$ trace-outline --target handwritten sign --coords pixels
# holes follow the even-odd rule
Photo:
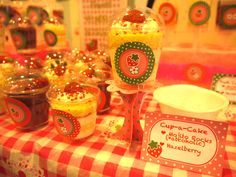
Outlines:
[[[212,89],[224,95],[229,99],[231,103],[236,104],[236,75],[230,74],[215,74],[213,78]]]
[[[120,12],[120,10],[124,8],[126,4],[124,0],[96,0],[98,1],[90,0],[83,0],[82,3],[82,7],[84,18],[83,16],[84,37],[85,43],[87,47],[88,50],[92,50],[95,45],[93,44],[97,43],[99,49],[107,49],[108,47],[108,32],[112,21],[115,15]]]
[[[143,142],[142,146],[141,159],[148,161],[186,170],[209,175],[217,176],[221,176],[223,166],[224,158],[224,150],[228,124],[224,122],[215,121],[181,116],[162,114],[159,112],[150,112],[146,114],[145,123]]]

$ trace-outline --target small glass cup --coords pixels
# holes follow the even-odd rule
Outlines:
[[[69,82],[65,85],[52,85],[47,94],[48,99],[50,103],[52,115],[55,127],[57,131],[63,139],[64,141],[69,142],[85,138],[93,134],[95,130],[97,113],[96,112],[99,93],[99,88],[91,85],[74,82]]]
[[[48,122],[49,104],[47,101],[46,93],[49,87],[49,83],[47,78],[36,72],[30,72],[22,71],[17,75],[12,76],[14,77],[9,78],[7,82],[3,86],[3,91],[6,96],[5,101],[8,113],[16,125],[16,128],[23,131],[28,131],[35,130],[46,125]]]

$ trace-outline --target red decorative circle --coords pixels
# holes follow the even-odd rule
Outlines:
[[[103,109],[106,103],[106,93],[105,95],[104,90],[103,92],[101,89],[100,94],[98,105],[98,112]]]
[[[19,34],[21,33],[13,33],[12,36],[12,38],[16,48],[19,49],[25,48],[26,43],[25,38],[24,40],[22,35]]]
[[[175,7],[170,3],[167,2],[162,4],[161,5],[159,9],[159,13],[163,18],[166,24],[167,24],[173,21],[176,17],[177,12],[176,11]]]
[[[201,81],[204,77],[205,73],[205,70],[203,66],[199,64],[196,63],[188,65],[185,69],[185,76],[187,80],[188,81],[193,82],[197,82]]]
[[[39,20],[39,14],[37,12],[32,10],[32,11],[29,12],[28,16],[31,21],[37,23]]]
[[[138,49],[132,49],[134,48],[130,49],[129,49],[123,52],[120,57],[120,63],[119,61],[120,68],[124,75],[128,77],[133,79],[138,78],[142,76],[146,73],[148,66],[149,61],[147,56],[143,51]],[[139,59],[137,62],[137,64],[135,66],[130,65],[128,60],[133,54],[136,55],[138,55]],[[134,71],[134,72],[131,71],[133,67],[135,69],[134,67],[138,68],[137,69],[137,72]]]
[[[31,117],[32,118],[30,109],[22,102],[12,98],[6,98],[5,100],[7,107],[9,113],[12,119],[15,123],[18,126],[22,127],[27,125],[31,121]]]
[[[74,138],[79,134],[80,130],[80,124],[76,118],[70,114],[66,112],[59,110],[52,109],[52,115],[55,127],[59,134],[66,137],[74,139],[72,138]]]
[[[206,2],[202,1],[197,1],[199,2],[195,2],[191,7],[189,13],[189,17],[191,22],[195,25],[202,25],[206,23],[209,19],[210,15],[210,8],[208,4]]]
[[[223,15],[223,19],[225,24],[231,26],[236,25],[236,8],[230,8],[226,10]]]
[[[2,11],[0,11],[0,22],[1,24],[5,23],[8,19],[7,14]]]
[[[54,32],[49,30],[45,30],[44,34],[44,38],[47,44],[47,45],[51,46],[55,46],[57,42],[57,36]]]

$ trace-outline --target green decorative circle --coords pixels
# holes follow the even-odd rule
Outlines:
[[[141,42],[128,42],[121,44],[117,49],[115,55],[115,67],[116,71],[121,79],[125,82],[129,84],[134,85],[142,83],[149,78],[152,73],[154,67],[155,61],[155,57],[153,52],[151,48],[147,45]],[[123,52],[130,49],[135,49],[143,51],[146,55],[148,59],[148,65],[147,70],[145,73],[145,74],[138,78],[130,78],[124,75],[124,74],[121,70],[119,63],[120,57]]]
[[[35,7],[29,7],[27,10],[27,17],[30,18],[30,14],[33,13],[37,14],[37,17],[35,21],[34,21],[31,19],[30,19],[33,24],[41,25],[43,21],[40,9],[39,9]]]
[[[220,13],[219,22],[218,22],[221,27],[225,29],[235,29],[236,27],[236,25],[227,25],[229,24],[225,23],[224,18],[225,13],[230,9],[232,8],[236,8],[236,4],[232,4],[234,5],[224,6],[220,9]]]
[[[189,18],[192,24],[196,25],[197,26],[203,25],[204,24],[209,20],[211,11],[209,4],[203,1],[198,1],[193,4],[192,5],[189,11]],[[198,6],[201,5],[205,6],[205,7],[207,11],[207,15],[205,19],[200,22],[195,22],[193,18],[192,17],[191,13],[193,9],[197,6]]]
[[[15,45],[16,49],[25,49],[27,46],[27,41],[26,36],[23,32],[19,31],[12,31],[12,39]],[[21,39],[21,43],[19,46],[16,42],[16,38],[14,37],[19,36],[19,39]]]
[[[58,40],[57,37],[57,36],[53,31],[49,30],[45,30],[44,33],[44,38],[46,42],[49,46],[55,46],[56,45]],[[48,33],[54,37],[55,41],[53,42],[52,43],[47,40],[47,33]]]
[[[6,9],[7,8],[1,7],[0,8],[0,13],[1,13],[5,15],[5,20],[3,21],[3,25],[7,26],[8,25],[10,20],[10,16]]]

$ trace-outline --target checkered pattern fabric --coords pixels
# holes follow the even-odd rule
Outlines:
[[[85,176],[112,176],[123,177],[121,176],[169,177],[173,176],[178,177],[206,177],[206,175],[194,173],[192,172],[160,165],[140,160],[140,146],[133,145],[128,148],[126,143],[116,140],[108,139],[106,130],[113,127],[116,124],[122,123],[122,101],[117,94],[113,94],[111,108],[107,114],[99,115],[97,119],[97,127],[95,133],[87,139],[71,143],[64,143],[54,128],[52,120],[50,119],[49,125],[39,130],[31,132],[18,132],[8,115],[0,116],[0,177],[10,176],[44,177],[62,177],[66,176],[70,177]],[[236,175],[236,120],[229,122],[229,127],[225,151],[225,163],[222,175],[224,177],[232,177]],[[145,99],[141,113],[143,114],[147,111],[157,110],[158,106],[149,94]]]

